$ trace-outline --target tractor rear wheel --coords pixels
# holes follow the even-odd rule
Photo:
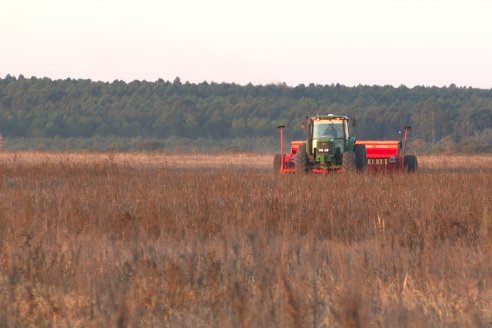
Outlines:
[[[306,174],[308,171],[308,157],[306,151],[306,145],[304,144],[300,144],[297,150],[295,161],[295,172],[299,174]]]
[[[355,160],[355,166],[357,171],[359,172],[363,172],[366,168],[367,164],[367,160],[366,149],[365,145],[359,144],[354,146]]]
[[[278,174],[280,173],[281,163],[282,161],[281,154],[275,154],[273,162],[273,172],[274,174]]]
[[[407,170],[408,172],[412,173],[416,171],[418,167],[417,157],[414,155],[406,155],[404,158],[404,166]]]
[[[353,152],[347,151],[342,154],[342,167],[344,171],[349,172],[347,171],[352,171],[354,167],[354,157]]]

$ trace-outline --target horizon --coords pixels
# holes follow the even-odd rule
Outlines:
[[[202,81],[196,82],[188,81],[184,81],[178,76],[172,79],[157,78],[156,80],[136,79],[127,81],[119,79],[111,80],[113,81],[105,80],[96,80],[88,78],[75,78],[71,77],[61,78],[53,78],[46,76],[41,77],[39,76],[27,76],[23,74],[16,75],[8,74],[4,76],[0,76],[0,79],[6,80],[9,77],[18,80],[22,78],[28,80],[34,79],[39,80],[48,79],[54,82],[57,81],[65,81],[69,80],[74,81],[88,81],[96,83],[106,83],[110,84],[115,83],[122,83],[129,84],[133,82],[148,83],[156,83],[160,81],[173,84],[175,79],[180,78],[180,85],[192,84],[190,85],[211,84],[215,84],[219,85],[224,84],[233,85],[243,87],[251,85],[255,87],[275,86],[282,87],[295,88],[302,85],[307,88],[312,86],[331,87],[340,86],[348,88],[367,87],[378,87],[385,88],[383,87],[402,88],[412,89],[419,88],[454,88],[463,89],[492,90],[492,88],[484,88],[469,86],[461,86],[454,83],[447,85],[437,86],[439,85],[420,85],[408,86],[403,84],[399,85],[383,84],[374,84],[372,85],[366,84],[348,85],[340,83],[332,83],[328,84],[312,83],[307,84],[303,83],[295,85],[290,85],[284,82],[269,83],[263,84],[248,83],[244,84],[233,82]]]
[[[261,85],[284,84],[291,86],[315,84],[322,85],[369,86],[444,87],[452,85],[465,88],[492,89],[492,44],[488,41],[492,27],[492,3],[484,0],[412,0],[376,0],[370,3],[362,0],[350,0],[342,3],[319,0],[309,0],[301,4],[293,0],[247,1],[207,0],[157,1],[115,0],[78,2],[21,0],[4,4],[0,28],[6,32],[0,38],[6,49],[0,53],[0,75],[47,77],[51,79],[87,79],[104,82],[173,80],[177,75],[185,83],[225,83],[241,85]]]

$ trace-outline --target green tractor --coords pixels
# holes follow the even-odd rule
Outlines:
[[[349,136],[348,121],[348,117],[338,115],[330,114],[328,115],[316,115],[312,117],[307,117],[303,123],[303,127],[306,131],[307,137],[307,141],[292,141],[290,154],[283,155],[283,126],[281,127],[281,150],[282,154],[276,155],[274,162],[274,171],[281,173],[293,172],[298,173],[326,173],[336,171],[364,171],[367,165],[366,146],[362,144],[356,144],[356,138]]]

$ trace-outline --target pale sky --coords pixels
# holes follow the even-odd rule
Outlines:
[[[106,81],[121,80],[172,80],[178,75],[182,80],[197,83],[204,81],[263,84],[284,82],[292,86],[302,83],[359,85],[408,85],[445,86],[450,85],[492,88],[492,1],[485,0],[274,0],[44,0],[0,0],[0,77],[19,74],[56,79],[83,78]]]

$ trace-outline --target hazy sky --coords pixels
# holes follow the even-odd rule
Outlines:
[[[263,84],[284,82],[290,85],[315,83],[324,84],[339,83],[349,85],[367,84],[418,85],[450,85],[492,88],[492,0],[302,0],[118,0],[0,0],[0,78],[8,74],[55,78],[87,78],[106,81],[120,80],[131,81],[135,79],[153,81],[157,79],[172,80],[178,75],[182,81],[199,82],[206,81]]]

